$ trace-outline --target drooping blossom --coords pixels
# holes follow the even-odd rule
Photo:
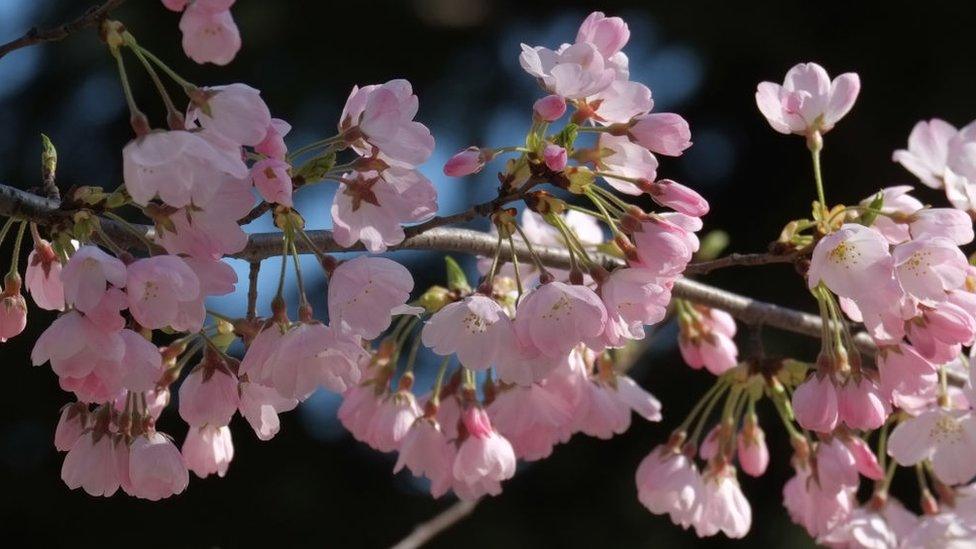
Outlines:
[[[501,391],[486,409],[496,430],[510,442],[517,457],[529,461],[544,459],[550,455],[554,445],[561,441],[564,426],[572,421],[574,410],[563,396],[553,391],[543,384],[535,383],[526,386],[517,386]]]
[[[63,310],[65,306],[64,289],[61,276],[62,272],[62,265],[50,243],[45,240],[35,241],[35,245],[29,256],[24,278],[25,286],[38,307],[48,310]]]
[[[832,432],[837,424],[838,419],[837,396],[836,388],[828,377],[814,374],[796,388],[792,398],[792,405],[798,422],[803,428],[824,433]]]
[[[416,420],[421,416],[421,412],[414,396],[409,390],[399,390],[383,399],[370,419],[370,423],[365,442],[375,449],[382,452],[391,452],[396,450],[400,447],[400,443]]]
[[[91,496],[111,496],[118,490],[122,481],[123,467],[127,465],[126,456],[128,449],[123,442],[110,435],[91,432],[78,437],[66,455],[61,469],[61,478],[71,490],[81,488]]]
[[[188,485],[188,471],[180,452],[168,437],[158,432],[150,432],[135,438],[129,449],[129,478],[130,486],[126,489],[130,495],[144,499],[156,501],[181,493]]]
[[[575,404],[573,428],[585,434],[603,439],[610,439],[616,434],[622,434],[630,427],[632,411],[646,419],[653,422],[661,420],[661,403],[651,394],[638,385],[633,379],[625,375],[601,374],[583,384],[579,400]]]
[[[107,400],[121,389],[124,372],[122,361],[126,350],[125,341],[119,333],[104,330],[77,311],[72,311],[57,318],[41,335],[35,343],[31,356],[32,364],[37,365],[50,361],[52,369],[59,376],[62,385],[79,390],[79,399],[85,401]]]
[[[241,37],[237,26],[229,10],[235,0],[196,0],[188,4],[183,2],[186,7],[179,24],[182,35],[182,46],[186,55],[198,64],[211,63],[218,65],[226,65],[232,61],[241,48]]]
[[[218,192],[206,202],[196,202],[191,206],[180,209],[157,220],[156,240],[171,254],[185,254],[195,258],[216,260],[223,256],[240,252],[247,245],[247,235],[237,222],[253,208],[254,200],[248,180],[225,177],[217,184]]]
[[[64,268],[61,275],[65,300],[68,305],[72,305],[81,311],[88,312],[95,308],[99,303],[109,284],[118,288],[123,288],[126,283],[126,266],[118,259],[106,253],[96,246],[88,245],[80,248],[74,253]]]
[[[602,334],[607,318],[607,312],[602,302],[594,292],[585,286],[579,286],[555,281],[543,285],[526,294],[519,305],[514,323],[518,338],[525,345],[530,345],[546,356],[553,358],[564,356],[574,347],[581,342],[596,338]]]
[[[857,73],[845,73],[831,80],[825,69],[816,63],[803,63],[795,66],[788,71],[782,85],[771,82],[763,82],[758,85],[756,100],[759,109],[773,128],[780,133],[807,135],[815,132],[826,133],[851,110],[860,90],[860,81]]]
[[[266,132],[264,139],[254,147],[255,152],[277,160],[284,160],[287,153],[287,147],[284,141],[284,137],[291,131],[291,125],[285,121],[277,118],[272,118]]]
[[[454,452],[436,418],[418,417],[401,440],[399,453],[394,469],[394,474],[406,467],[416,476],[426,477],[431,483],[431,495],[436,498],[444,494],[450,489],[453,482],[452,472]]]
[[[677,449],[670,446],[658,446],[642,460],[636,472],[636,483],[638,491],[638,498],[643,505],[654,514],[669,514],[673,523],[686,528],[696,522],[701,514],[701,503],[705,493],[702,479],[694,462]]]
[[[341,246],[348,247],[359,241],[371,252],[383,252],[388,247],[402,242],[404,238],[403,223],[422,222],[432,217],[437,209],[437,193],[431,182],[416,170],[392,166],[382,171],[350,172],[344,175],[335,196],[331,210],[334,237]]]
[[[186,119],[198,122],[204,129],[212,131],[237,144],[254,147],[263,141],[271,124],[270,111],[260,95],[260,91],[246,84],[237,83],[229,85],[198,88],[192,92],[192,101]]]
[[[216,147],[198,133],[180,130],[151,132],[132,141],[123,150],[123,174],[127,191],[135,203],[145,207],[157,194],[165,204],[179,209],[191,203],[204,204],[213,198],[220,186],[213,183],[229,176],[239,179],[247,178],[248,170],[242,159]]]
[[[220,477],[224,477],[233,458],[234,452],[230,429],[226,426],[207,425],[202,427],[191,427],[182,446],[182,455],[188,469],[201,478],[205,478],[211,474],[216,474]]]
[[[918,517],[909,511],[896,499],[887,497],[879,510],[873,502],[856,508],[844,522],[818,538],[818,542],[832,547],[843,548],[873,548],[894,549],[903,546],[899,543],[913,531],[918,522]]]
[[[823,486],[813,478],[811,466],[805,461],[794,460],[795,474],[783,487],[783,503],[793,521],[804,527],[811,536],[815,538],[832,530],[847,520],[855,505],[854,493],[851,489],[831,490]]]
[[[487,413],[479,407],[473,406],[464,411],[462,418],[468,435],[459,446],[453,465],[453,473],[455,480],[455,491],[458,492],[458,484],[475,492],[482,490],[493,495],[500,493],[500,482],[511,478],[515,472],[516,458],[511,444],[493,428]],[[467,492],[463,488],[458,494],[462,499],[466,499]]]
[[[366,354],[356,337],[334,328],[315,322],[301,323],[284,334],[263,371],[264,375],[255,377],[255,381],[275,388],[281,396],[289,399],[304,400],[320,385],[339,394],[359,382],[361,375],[359,363]]]
[[[413,120],[417,113],[419,102],[408,80],[397,79],[378,85],[354,87],[347,100],[340,118],[339,130],[351,140],[354,148],[364,156],[372,156],[374,147],[385,158],[404,166],[418,166],[428,159],[434,148],[434,140],[426,126]]]
[[[744,473],[754,477],[759,477],[764,474],[769,463],[769,451],[765,441],[765,433],[759,425],[754,414],[746,415],[742,429],[737,436],[736,445],[738,461]]]
[[[179,391],[179,414],[191,427],[222,427],[229,424],[240,403],[237,378],[224,368],[215,365],[213,359],[205,359],[205,362],[191,372],[183,382]]]
[[[900,345],[882,347],[878,356],[878,368],[880,376],[880,385],[885,396],[891,399],[891,403],[901,408],[917,408],[918,401],[927,401],[934,393],[938,382],[937,375],[937,367],[915,350],[911,345],[899,344]]]
[[[26,303],[20,291],[21,284],[19,275],[15,272],[6,276],[3,290],[0,294],[0,343],[4,342],[13,337],[20,334],[25,329],[27,320],[27,308]]]
[[[368,339],[374,339],[390,325],[393,314],[397,314],[407,301],[414,284],[411,274],[405,267],[387,258],[360,256],[340,264],[333,272],[329,280],[328,305],[330,324]]]
[[[689,305],[690,312],[685,316],[680,317],[679,349],[686,363],[693,368],[698,369],[704,367],[714,375],[720,375],[738,364],[738,349],[733,340],[736,333],[736,325],[734,319],[727,312],[717,309]]]
[[[729,464],[720,468],[707,470],[702,477],[702,489],[700,499],[701,510],[700,515],[694,523],[696,534],[700,537],[712,536],[720,532],[733,539],[745,537],[751,527],[752,519],[752,510],[737,481],[735,468]]]
[[[628,338],[638,340],[645,338],[644,326],[658,323],[663,319],[671,296],[667,281],[657,277],[652,273],[640,268],[621,268],[613,270],[599,288],[599,294],[605,306],[608,316],[602,340],[610,347],[622,346]]]
[[[254,184],[265,201],[291,207],[293,203],[292,196],[292,180],[288,173],[290,167],[286,162],[272,158],[267,158],[259,161],[252,166],[251,173]]]
[[[263,441],[269,440],[275,436],[280,428],[279,414],[294,409],[298,403],[297,399],[291,399],[283,397],[275,389],[253,382],[245,382],[240,384],[240,395],[239,410],[242,416],[248,421],[258,438]]]
[[[55,447],[57,450],[65,452],[70,450],[78,439],[83,435],[88,424],[89,415],[87,405],[80,403],[73,403],[63,407],[56,428],[54,440]]]
[[[437,354],[444,356],[456,353],[460,362],[466,367],[477,370],[483,370],[494,364],[503,353],[514,344],[515,334],[513,324],[506,311],[492,298],[479,294],[473,294],[461,300],[447,305],[431,316],[422,330],[422,342]]]
[[[172,255],[160,255],[137,260],[128,266],[126,273],[126,292],[129,310],[137,322],[144,327],[155,329],[180,325],[179,318],[185,303],[191,303],[197,301],[201,291],[200,282],[196,274],[183,259]],[[197,320],[202,323],[202,317]]]
[[[972,211],[976,205],[976,124],[971,122],[956,133],[949,141],[945,169],[943,175],[945,186],[946,196],[953,207],[963,211]]]

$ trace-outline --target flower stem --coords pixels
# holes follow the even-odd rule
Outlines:
[[[157,57],[148,50],[137,44],[135,44],[133,48],[138,50],[168,75],[172,79],[178,84],[183,87],[185,91],[191,90],[197,88],[197,86],[183,78]]]
[[[819,202],[823,207],[826,212],[827,207],[824,191],[820,163],[820,148],[814,147],[809,150],[811,150],[811,154],[816,188]]]
[[[28,222],[25,221],[20,223],[14,244],[13,253],[9,274],[13,274],[18,272],[19,259],[23,238]]]

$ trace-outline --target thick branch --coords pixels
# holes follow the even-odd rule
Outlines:
[[[112,11],[120,6],[126,0],[107,0],[103,4],[91,7],[81,16],[57,26],[45,29],[31,28],[22,36],[0,46],[0,58],[15,50],[41,43],[57,41],[64,39],[73,33],[83,29],[97,26]]]
[[[416,526],[412,533],[393,546],[392,549],[416,549],[422,546],[442,532],[466,517],[475,509],[479,500],[469,501],[460,500],[431,519]]]

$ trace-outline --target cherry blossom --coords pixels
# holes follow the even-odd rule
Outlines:
[[[154,501],[181,493],[188,486],[188,472],[182,456],[171,440],[160,432],[152,432],[136,438],[131,445],[128,458],[129,466],[128,472],[131,485],[126,491],[133,496]]]
[[[82,488],[88,495],[110,497],[117,491],[121,484],[122,467],[127,466],[125,455],[128,451],[123,442],[118,441],[110,435],[98,435],[87,433],[77,438],[65,457],[61,472],[61,478],[70,489]]]
[[[392,80],[384,84],[361,87],[355,86],[347,100],[340,118],[339,130],[353,140],[353,145],[362,155],[369,156],[373,147],[384,157],[407,166],[421,165],[430,155],[434,147],[434,140],[426,126],[413,120],[417,112],[419,103],[410,83],[405,80]]]
[[[241,48],[241,37],[237,26],[229,10],[233,0],[195,0],[187,5],[179,24],[183,36],[182,47],[187,56],[199,64],[210,63],[218,65],[225,65],[231,62]]]
[[[484,370],[497,361],[503,351],[514,344],[515,334],[513,324],[506,311],[495,301],[487,296],[475,294],[464,299],[447,305],[432,316],[423,329],[423,343],[437,354],[444,355],[457,354],[460,362],[470,369]]]
[[[192,427],[189,431],[181,449],[185,463],[188,469],[201,478],[205,478],[211,474],[216,474],[220,477],[224,477],[233,458],[234,452],[230,429],[226,426],[207,425],[199,428]]]
[[[29,256],[24,278],[25,286],[38,307],[48,310],[63,310],[65,306],[64,289],[62,279],[62,265],[50,243],[43,239],[36,242],[34,248]]]
[[[330,323],[335,326],[368,339],[375,338],[389,326],[392,318],[406,302],[414,285],[410,272],[400,264],[385,258],[360,256],[339,265],[333,272],[330,279],[328,294],[328,304]]]
[[[756,94],[757,105],[773,129],[781,133],[807,135],[815,132],[826,133],[851,110],[860,90],[860,81],[857,73],[845,73],[831,80],[825,69],[816,63],[803,63],[795,66],[788,71],[782,85],[771,82],[763,82],[759,84]]]
[[[462,417],[468,436],[459,446],[453,465],[453,473],[456,483],[469,486],[483,486],[490,493],[497,493],[494,487],[501,481],[509,479],[514,475],[516,458],[511,444],[494,430],[487,413],[482,408],[472,407],[465,411]],[[466,495],[463,491],[457,495],[464,500]]]
[[[902,465],[912,465],[924,459],[930,459],[936,476],[941,480],[949,484],[957,484],[967,482],[976,476],[976,464],[970,459],[976,449],[976,419],[969,411],[932,408],[899,424],[891,433],[888,445],[888,453]]]

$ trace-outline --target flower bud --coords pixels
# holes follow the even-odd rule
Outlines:
[[[534,103],[533,108],[534,115],[544,122],[552,122],[561,118],[566,111],[567,107],[564,99],[557,95],[549,95],[538,100]]]

